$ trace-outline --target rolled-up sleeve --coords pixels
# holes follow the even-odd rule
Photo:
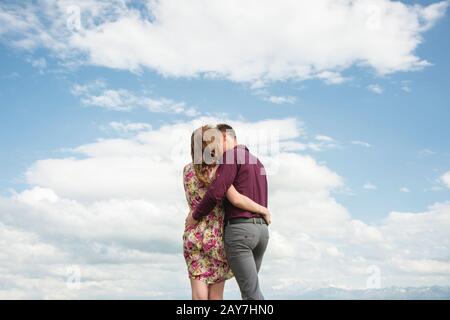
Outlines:
[[[237,165],[234,161],[233,163],[220,164],[216,172],[216,177],[209,187],[202,200],[195,209],[193,213],[193,218],[197,220],[204,216],[208,214],[212,211],[219,201],[222,201],[225,196],[227,191],[233,183],[236,177],[237,171]]]

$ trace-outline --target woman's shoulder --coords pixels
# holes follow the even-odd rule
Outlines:
[[[185,187],[185,188],[194,189],[198,189],[199,187],[199,182],[196,176],[193,164],[191,163],[190,163],[186,165],[185,166],[183,170],[183,179]]]
[[[195,171],[192,163],[189,163],[185,165],[183,169],[183,176],[185,180],[190,180],[194,178],[195,178]]]

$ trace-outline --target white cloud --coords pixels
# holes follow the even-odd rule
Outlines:
[[[282,5],[277,1],[269,0],[243,2],[236,0],[223,2],[203,0],[188,4],[183,0],[147,1],[147,10],[139,12],[121,1],[60,1],[52,3],[40,2],[41,6],[25,5],[1,5],[0,10],[0,36],[14,46],[29,49],[40,46],[49,48],[63,61],[73,63],[86,63],[135,72],[143,68],[154,70],[164,75],[176,77],[190,77],[200,75],[219,77],[241,82],[251,82],[261,79],[268,81],[295,79],[321,78],[330,83],[341,83],[346,79],[341,76],[341,72],[354,66],[364,66],[372,68],[381,74],[420,69],[430,64],[415,54],[415,50],[422,41],[423,33],[434,25],[446,12],[448,2],[444,1],[425,6],[385,0],[345,2],[328,0],[309,2],[290,0],[284,1]],[[66,13],[69,5],[77,5],[82,13],[81,28],[68,28],[67,21],[74,17]]]
[[[271,94],[266,88],[268,84],[261,80],[256,80],[251,83],[249,87],[252,91],[253,94],[261,98],[265,101],[271,103],[280,105],[281,104],[293,104],[295,103],[297,99],[293,96],[283,95],[275,95]]]
[[[429,149],[423,149],[419,151],[419,155],[422,156],[431,156],[436,154],[437,153]]]
[[[403,91],[408,93],[412,91],[411,90],[410,86],[406,85],[403,85],[401,88]]]
[[[385,91],[384,90],[380,85],[376,84],[372,84],[368,86],[367,89],[372,92],[376,94],[381,94]]]
[[[47,67],[47,63],[46,59],[41,57],[41,58],[34,59],[30,58],[26,60],[33,66],[33,67],[37,69],[42,73]]]
[[[409,193],[410,191],[410,189],[406,187],[402,187],[401,189],[400,187],[400,191],[404,193]]]
[[[111,110],[120,111],[129,111],[136,108],[142,108],[152,112],[182,114],[191,117],[199,115],[198,111],[193,107],[187,106],[185,102],[177,102],[167,98],[161,97],[152,97],[145,93],[137,94],[125,89],[109,89],[104,82],[99,79],[88,84],[83,85],[75,84],[72,88],[71,92],[76,96],[80,97],[82,104],[86,106],[95,107],[99,107]]]
[[[373,146],[369,143],[364,141],[354,140],[355,141],[351,141],[351,144],[361,146],[366,147],[368,148]]]
[[[296,98],[291,96],[278,96],[271,95],[263,97],[263,100],[276,104],[292,104],[296,102]]]
[[[6,74],[2,74],[0,77],[0,78],[5,79],[16,79],[21,77],[20,73],[16,72],[11,72],[13,73]]]
[[[314,141],[312,141],[306,144],[306,148],[307,148],[313,151],[323,151],[331,149],[340,148],[339,144],[331,137],[324,135],[317,135],[314,137]]]
[[[377,187],[373,184],[370,182],[366,182],[363,186],[364,189],[369,190],[377,190]]]
[[[140,131],[149,130],[152,128],[150,124],[146,123],[120,122],[113,121],[115,122],[109,122],[109,126],[116,131],[125,133],[132,132]]]
[[[443,188],[439,186],[433,186],[429,188],[425,188],[424,191],[425,192],[430,192],[428,191],[434,192],[438,192],[443,190]]]
[[[180,209],[173,205],[169,205],[165,208],[158,206],[155,200],[150,201],[136,197],[133,199],[119,198],[100,200],[89,203],[84,203],[71,199],[59,197],[54,190],[35,186],[16,195],[11,200],[18,207],[22,206],[23,210],[18,210],[15,214],[14,223],[21,223],[16,226],[24,227],[28,224],[32,224],[32,230],[50,237],[61,238],[81,239],[105,243],[111,242],[133,248],[133,244],[137,247],[144,245],[148,251],[156,250],[151,247],[162,243],[166,244],[165,252],[177,252],[178,232],[182,229],[183,213]],[[177,200],[182,199],[183,194],[181,193]],[[10,222],[11,217],[5,219]]]
[[[440,178],[442,183],[443,183],[448,187],[446,188],[450,188],[450,171],[447,172],[440,177],[442,178]]]
[[[392,257],[393,259],[403,255],[403,258],[409,260],[429,260],[444,261],[448,262],[448,258],[444,254],[448,249],[449,242],[448,237],[449,223],[448,216],[450,213],[450,202],[433,204],[427,211],[418,213],[398,212],[391,212],[388,217],[383,223],[381,230],[384,234],[389,234],[391,250],[397,251],[400,247],[404,250],[403,253],[398,251],[397,255]],[[408,245],[411,240],[413,242]]]
[[[334,139],[328,136],[324,135],[317,135],[315,138],[316,140],[328,142],[333,142],[334,140]]]
[[[399,269],[405,272],[420,274],[427,274],[431,273],[444,274],[450,274],[450,262],[446,261],[442,261],[427,259],[420,259],[416,260],[401,260],[397,261]]]
[[[334,85],[339,84],[341,84],[350,79],[343,77],[340,73],[336,72],[326,71],[324,71],[317,74],[317,78],[324,80],[326,84]]]

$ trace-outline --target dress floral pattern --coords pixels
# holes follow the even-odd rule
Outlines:
[[[202,217],[196,225],[185,228],[183,236],[183,251],[188,270],[189,278],[200,280],[208,284],[212,284],[221,282],[231,278],[233,275],[226,258],[223,240],[223,224],[224,208],[220,202],[207,216]],[[187,202],[192,211],[200,203],[207,189],[197,178],[192,163],[184,166],[183,175],[184,186]]]

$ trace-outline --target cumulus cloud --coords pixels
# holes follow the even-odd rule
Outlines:
[[[329,149],[338,148],[340,147],[338,143],[331,137],[324,135],[315,135],[314,140],[308,143],[307,146],[310,150],[315,151],[324,151]]]
[[[161,97],[153,97],[146,93],[138,94],[125,89],[112,89],[108,88],[105,82],[101,80],[96,80],[84,85],[76,84],[72,87],[71,91],[73,95],[80,97],[81,101],[84,106],[105,108],[106,109],[118,111],[130,111],[136,108],[142,108],[151,112],[164,113],[183,114],[192,117],[199,114],[195,108],[187,106],[185,102],[177,102],[167,98]]]
[[[417,213],[411,212],[391,212],[384,222],[381,228],[382,232],[389,235],[391,248],[397,250],[402,247],[405,250],[403,259],[409,260],[436,261],[449,262],[443,253],[447,251],[449,243],[448,232],[444,229],[449,227],[449,223],[448,216],[450,212],[450,202],[436,203],[430,207],[426,211]],[[407,245],[408,241],[413,241],[415,245]],[[413,238],[420,239],[420,242],[412,240]],[[391,258],[400,258],[400,253],[396,256]]]
[[[343,77],[340,73],[336,72],[328,71],[324,71],[317,74],[317,78],[325,81],[325,83],[330,85],[335,84],[340,84],[345,82],[350,79],[349,78]]]
[[[128,122],[120,122],[114,121],[109,123],[109,127],[110,127],[114,130],[125,133],[132,132],[147,130],[149,130],[152,128],[150,124],[146,123]]]
[[[384,88],[382,87],[378,84],[372,84],[368,86],[367,89],[372,92],[376,94],[382,94],[384,92]]]
[[[254,95],[259,97],[264,101],[279,105],[284,104],[293,104],[297,101],[296,97],[292,96],[284,95],[275,95],[270,93],[267,89],[267,83],[261,80],[256,80],[249,86],[252,91]]]
[[[432,27],[445,13],[448,5],[447,0],[427,5],[414,5],[388,0],[340,2],[329,0],[309,2],[290,0],[282,2],[271,0],[241,2],[236,0],[218,1],[198,0],[188,4],[183,0],[147,1],[143,9],[139,10],[121,1],[75,1],[61,0],[50,3],[42,1],[37,6],[26,4],[0,6],[0,35],[14,46],[29,49],[46,46],[65,62],[85,63],[136,72],[144,68],[155,70],[164,75],[175,77],[191,77],[200,75],[225,78],[233,81],[244,82],[318,78],[332,84],[342,83],[347,79],[340,73],[354,66],[368,67],[381,74],[421,69],[431,63],[415,55],[415,50],[422,41],[423,33]]]
[[[295,97],[289,96],[280,96],[268,95],[270,96],[265,96],[263,99],[266,101],[276,104],[291,104],[295,103],[296,99]]]
[[[377,188],[374,184],[370,182],[366,182],[363,186],[363,189],[370,190],[377,190]]]
[[[432,150],[428,149],[423,149],[418,152],[418,154],[421,156],[432,156],[436,154],[436,152]]]
[[[407,93],[410,93],[411,92],[411,88],[409,84],[405,83],[401,86],[401,90]]]
[[[351,144],[360,146],[364,147],[369,148],[372,146],[370,143],[364,141],[354,140],[350,142],[352,143]]]
[[[441,176],[440,180],[441,180],[443,184],[444,182],[444,186],[445,184],[447,188],[450,188],[450,171],[449,171],[447,172]]]
[[[334,141],[334,139],[328,136],[324,135],[318,135],[314,138],[319,141],[332,142]]]
[[[27,58],[27,62],[29,62],[34,68],[38,69],[40,73],[43,73],[44,71],[47,67],[47,62],[45,58],[41,58],[33,59],[29,58],[28,60]]]
[[[269,175],[270,207],[274,217],[270,243],[261,273],[263,286],[268,297],[297,292],[304,289],[332,286],[361,289],[366,284],[368,266],[375,265],[382,270],[384,285],[428,285],[439,284],[448,277],[448,238],[450,203],[439,203],[420,213],[391,212],[387,218],[374,225],[353,218],[346,208],[334,198],[334,193],[345,186],[341,176],[298,149],[293,150],[292,144],[301,143],[305,136],[301,123],[294,119],[266,120],[257,122],[235,121],[213,118],[203,118],[137,131],[129,137],[104,139],[72,149],[74,157],[38,160],[26,172],[28,187],[7,197],[0,197],[0,297],[71,298],[188,298],[189,291],[184,262],[181,252],[181,236],[187,211],[181,177],[183,165],[189,161],[189,139],[191,131],[202,124],[228,121],[236,128],[239,140],[248,144],[267,166],[273,165],[273,172]],[[80,289],[71,289],[67,282],[74,268],[79,268],[81,280]],[[266,146],[271,144],[263,132],[277,135],[279,150],[274,153]],[[232,280],[227,287],[226,297],[239,297],[236,285]],[[323,136],[318,140],[330,140]]]

